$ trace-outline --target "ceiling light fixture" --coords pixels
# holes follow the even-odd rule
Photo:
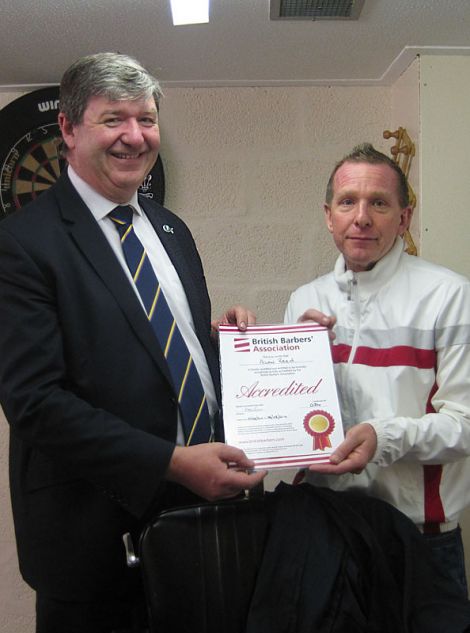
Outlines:
[[[209,0],[170,0],[171,4],[173,23],[175,26],[179,25],[209,23]]]

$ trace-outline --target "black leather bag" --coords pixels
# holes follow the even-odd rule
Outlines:
[[[150,619],[151,633],[241,633],[245,630],[246,619],[259,565],[262,557],[267,525],[263,496],[231,500],[176,508],[163,511],[143,530],[139,546],[139,556]]]

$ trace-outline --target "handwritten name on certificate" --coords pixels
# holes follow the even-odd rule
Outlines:
[[[270,325],[250,326],[245,333],[233,326],[221,325],[219,329],[223,411],[226,442],[242,449],[255,463],[255,469],[268,469],[298,467],[327,462],[333,451],[343,439],[343,430],[327,329],[312,322],[292,325]]]

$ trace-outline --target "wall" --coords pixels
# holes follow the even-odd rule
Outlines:
[[[470,57],[422,56],[420,63],[420,87],[421,163],[420,174],[421,224],[421,254],[426,258],[448,267],[470,277],[470,249],[468,245],[470,230],[469,210],[470,136],[470,118],[468,114],[468,105],[470,98]],[[470,508],[466,508],[461,522],[466,558],[467,576],[470,580]]]
[[[413,62],[394,84],[391,91],[391,114],[392,126],[391,131],[396,131],[400,127],[404,128],[415,145],[415,154],[411,159],[408,179],[417,198],[417,203],[413,215],[410,232],[416,246],[420,245],[420,210],[421,202],[419,193],[420,185],[419,174],[421,142],[420,135],[420,102],[419,93],[420,61],[417,57]],[[396,139],[392,138],[389,141],[391,147],[396,143]]]
[[[421,173],[422,227],[421,246],[423,256],[456,270],[470,277],[469,220],[470,126],[469,108],[470,92],[470,57],[465,56],[459,57],[423,56],[421,60],[420,94],[421,106]]]
[[[162,107],[161,117],[162,143],[161,155],[165,167],[167,186],[166,204],[188,222],[195,236],[205,265],[215,316],[235,302],[247,304],[257,311],[261,323],[281,321],[290,290],[332,268],[336,253],[322,219],[323,192],[332,165],[357,143],[368,140],[387,153],[391,143],[383,139],[382,132],[390,127],[390,88],[322,88],[258,88],[168,89]],[[10,633],[33,633],[33,595],[21,581],[18,574],[8,495],[7,468],[7,424],[0,419],[0,585],[0,630]],[[0,108],[14,96],[0,94]]]
[[[280,321],[290,290],[311,278],[330,269],[336,254],[322,220],[322,202],[327,178],[336,159],[362,140],[373,140],[385,149],[388,144],[381,136],[389,121],[389,90],[384,88],[305,88],[283,89],[239,88],[241,89],[167,90],[162,109],[163,142],[162,156],[168,175],[167,205],[188,221],[199,245],[206,269],[215,315],[234,302],[241,302],[253,307],[261,322]]]
[[[416,155],[413,159],[410,174],[410,180],[418,199],[411,230],[414,241],[419,247],[419,254],[427,259],[446,266],[470,277],[470,253],[466,243],[469,230],[468,207],[468,181],[463,175],[469,173],[470,159],[467,149],[470,138],[470,122],[468,115],[470,57],[431,56],[427,55],[415,61],[393,86],[391,98],[392,111],[391,115],[393,131],[400,126],[405,128],[416,145]],[[461,524],[466,557],[467,578],[470,578],[470,507],[462,515]]]

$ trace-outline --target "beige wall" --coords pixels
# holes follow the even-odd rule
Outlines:
[[[420,61],[420,116],[421,156],[420,160],[421,238],[421,254],[426,258],[453,269],[470,278],[470,250],[469,246],[470,226],[469,208],[470,140],[470,118],[469,114],[470,92],[470,57],[456,57],[423,56]],[[466,555],[467,576],[470,580],[470,508],[466,509],[462,522],[463,536]]]
[[[420,195],[422,202],[422,227],[421,246],[423,256],[456,270],[470,277],[470,250],[469,245],[470,223],[469,219],[470,147],[470,56],[445,57],[435,56],[425,56],[421,58],[420,71],[421,154]]]
[[[420,61],[418,57],[415,60],[394,84],[391,91],[391,114],[392,126],[391,131],[396,131],[400,127],[405,129],[415,146],[415,153],[410,162],[409,181],[417,197],[417,203],[413,215],[410,231],[415,245],[420,245],[420,208],[421,202],[419,194],[420,152],[421,147],[420,138],[420,106],[419,91]],[[392,147],[397,141],[393,138],[389,142]]]
[[[280,321],[290,290],[330,268],[336,254],[322,220],[323,191],[328,174],[335,160],[360,140],[373,140],[386,149],[382,134],[390,119],[390,90],[385,88],[249,88],[220,89],[167,89],[162,109],[162,156],[168,176],[167,205],[189,223],[197,241],[204,261],[215,314],[236,301],[251,305],[263,322]]]

